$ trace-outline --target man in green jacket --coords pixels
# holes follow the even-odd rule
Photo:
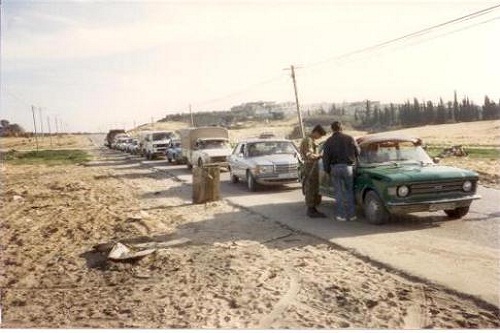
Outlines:
[[[310,134],[302,140],[300,147],[300,152],[304,163],[302,172],[303,178],[303,186],[305,198],[305,202],[307,207],[307,216],[313,218],[327,217],[326,215],[318,211],[315,207],[320,204],[319,185],[319,168],[318,161],[321,157],[318,151],[318,146],[316,141],[326,134],[326,132],[321,125],[316,125]]]

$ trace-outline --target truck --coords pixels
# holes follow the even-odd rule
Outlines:
[[[125,130],[123,129],[111,129],[108,133],[105,140],[105,145],[111,148],[111,144],[112,144],[116,136],[116,135],[125,133]]]
[[[144,154],[148,160],[161,156],[165,156],[165,152],[170,144],[171,140],[175,133],[168,131],[150,131],[146,132],[144,136],[143,147]]]
[[[232,150],[229,141],[229,134],[227,129],[220,127],[197,127],[195,128],[188,128],[179,130],[181,142],[182,155],[187,165],[188,169],[192,169],[193,165],[200,167],[207,165],[217,165],[227,168],[228,164],[227,157],[231,154]]]

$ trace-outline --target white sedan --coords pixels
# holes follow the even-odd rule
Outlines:
[[[283,139],[250,139],[239,142],[228,159],[231,182],[236,183],[241,179],[245,179],[249,190],[256,191],[259,185],[277,185],[298,182],[299,157],[299,153],[292,141]]]

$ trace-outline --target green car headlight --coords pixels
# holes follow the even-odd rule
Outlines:
[[[472,190],[473,186],[472,182],[468,180],[467,180],[463,183],[462,188],[464,192],[470,192]]]
[[[400,197],[405,197],[409,194],[409,190],[408,186],[404,185],[397,187],[397,195]]]

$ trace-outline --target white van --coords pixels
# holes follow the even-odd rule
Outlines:
[[[165,152],[169,145],[171,140],[174,136],[174,133],[169,131],[150,131],[145,134],[144,139],[144,146],[143,144],[144,156],[149,160],[161,156],[165,156]]]

